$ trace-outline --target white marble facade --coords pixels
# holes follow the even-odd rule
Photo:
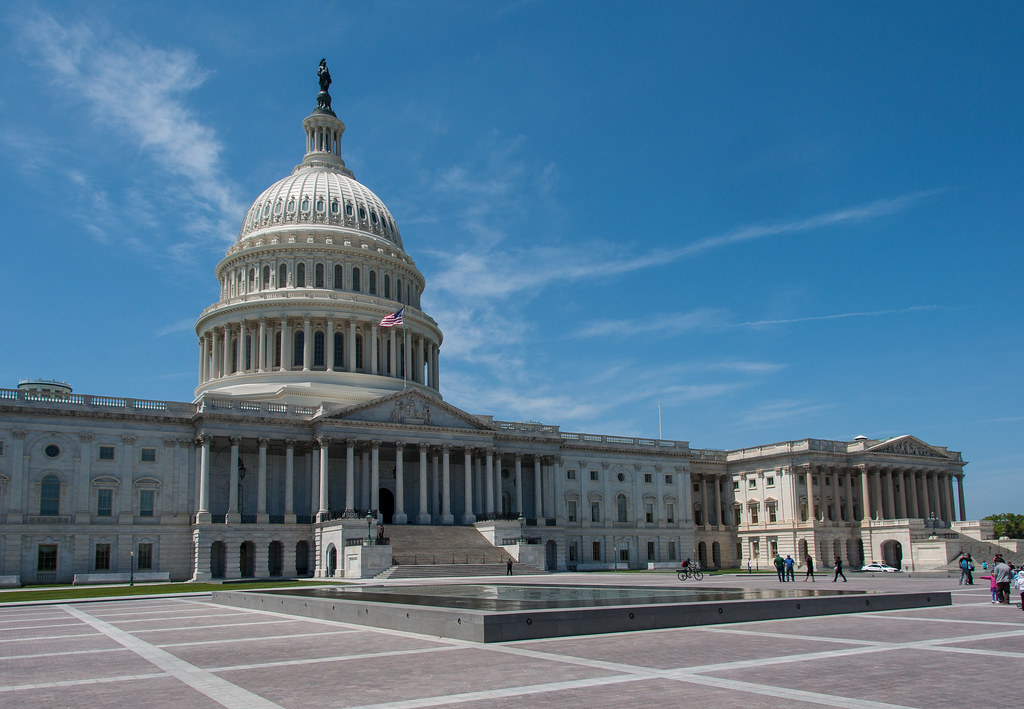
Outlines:
[[[34,381],[0,393],[0,577],[22,582],[72,581],[76,575],[137,573],[151,578],[194,579],[327,574],[318,541],[325,530],[364,535],[367,510],[386,524],[466,524],[523,517],[526,535],[544,545],[544,560],[552,569],[670,566],[689,556],[708,566],[768,565],[774,553],[811,554],[822,563],[839,554],[851,565],[870,558],[910,562],[915,539],[954,534],[964,515],[961,454],[905,436],[885,441],[795,441],[735,451],[692,450],[686,442],[563,432],[555,425],[503,422],[457,409],[442,400],[440,382],[441,330],[419,304],[425,284],[387,207],[344,166],[340,145],[345,126],[329,109],[319,108],[303,121],[307,154],[291,174],[264,191],[246,212],[236,241],[216,268],[220,297],[197,318],[198,382],[192,402],[165,402],[74,394],[67,385]],[[381,327],[380,319],[401,309],[402,327]]]

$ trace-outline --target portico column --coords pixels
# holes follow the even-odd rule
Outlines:
[[[370,372],[375,375],[378,374],[378,326],[374,323],[371,327],[370,343],[371,341],[370,356],[371,360]]]
[[[330,372],[334,372],[335,345],[334,328],[334,319],[332,315],[327,318],[326,351],[326,360],[325,358],[326,371]]]
[[[538,526],[541,526],[541,521],[544,517],[544,512],[542,504],[541,465],[540,456],[534,455],[534,488],[535,486],[534,496],[535,512],[537,520]]]
[[[370,464],[368,450],[365,444],[360,452],[360,459],[362,491],[361,497],[363,506],[370,511],[371,499],[370,486],[371,482],[370,477]]]
[[[224,328],[223,344],[222,377],[228,377],[231,373],[232,369],[231,364],[232,360],[231,331],[230,326],[225,325]]]
[[[493,449],[486,449],[485,454],[485,510],[487,514],[493,516],[494,512],[494,492]]]
[[[710,523],[710,518],[708,506],[707,483],[706,475],[701,475],[700,483],[702,522],[702,526],[707,527]]]
[[[963,474],[959,474],[955,476],[957,481],[958,491],[959,521],[966,521],[966,516],[963,481]]]
[[[395,377],[397,370],[397,359],[396,338],[395,327],[389,328],[388,343],[390,358],[389,366],[386,367],[386,373],[390,376]]]
[[[719,525],[723,525],[720,491],[720,478],[717,474],[712,477],[713,484],[715,521],[714,524]]]
[[[906,513],[909,519],[919,518],[917,502],[916,481],[913,471],[903,470],[902,477],[906,500]]]
[[[266,334],[266,323],[265,318],[260,317],[258,327],[258,336],[255,349],[256,353],[256,361],[255,368],[258,373],[263,372],[266,367],[266,346],[265,342]]]
[[[419,443],[419,508],[417,518],[417,524],[428,524],[431,522],[428,504],[427,456],[429,445],[425,443]]]
[[[303,319],[303,360],[302,371],[309,371],[311,366],[311,348],[312,344],[311,329],[311,319],[307,314]]]
[[[402,365],[399,373],[404,372],[404,376],[407,380],[410,369],[410,358],[411,344],[409,335],[408,336],[403,337],[403,348]]]
[[[951,476],[944,471],[940,473],[940,483],[942,491],[943,511],[943,519],[947,521],[953,521],[955,517],[953,509],[952,497]]]
[[[441,478],[437,448],[436,447],[431,449],[430,463],[431,467],[430,484],[430,511],[432,523],[440,520],[441,513],[439,496],[438,494],[441,489]]]
[[[246,325],[244,319],[240,321],[239,329],[238,350],[238,361],[236,371],[240,373],[248,372],[246,362]]]
[[[374,511],[378,517],[378,522],[380,521],[379,502],[380,475],[379,458],[379,453],[382,441],[376,440],[371,442],[371,462],[370,499],[370,509]]]
[[[853,501],[852,478],[852,473],[847,469],[845,469],[843,475],[846,505],[845,506],[845,515],[843,518],[844,521],[854,521],[855,517],[853,513]]]
[[[351,439],[346,441],[346,471],[345,510],[351,512],[356,509],[355,496],[355,462],[354,458],[355,446],[355,441]]]
[[[295,519],[294,504],[294,457],[295,441],[287,438],[285,441],[285,523],[294,523]]]
[[[869,521],[872,517],[872,508],[870,498],[870,483],[868,469],[865,465],[861,470],[862,521]]]
[[[839,473],[837,468],[829,467],[828,469],[831,481],[831,487],[833,503],[832,506],[832,517],[831,521],[837,523],[841,521],[841,507],[840,490]]]
[[[442,445],[442,508],[441,523],[447,525],[454,524],[454,519],[451,509],[451,490],[450,467],[450,457],[451,445]]]
[[[210,473],[210,450],[211,436],[201,434],[196,440],[200,447],[200,460],[199,471],[197,523],[210,523],[209,503]]]
[[[330,438],[326,437],[318,437],[316,440],[320,448],[319,463],[319,505],[317,515],[317,521],[324,521],[327,519],[329,510],[329,491],[328,486],[329,474],[329,458],[328,451],[330,442]]]
[[[121,485],[118,508],[122,523],[132,521],[133,513],[134,490],[133,485],[133,466],[135,458],[134,445],[136,440],[135,436],[121,436],[125,449],[119,466],[120,470]]]
[[[286,371],[290,370],[292,365],[292,346],[290,334],[290,330],[287,318],[282,318],[280,327],[281,333],[281,370]]]
[[[356,356],[356,323],[355,319],[349,319],[348,355],[346,370],[349,372],[355,372]]]
[[[516,490],[515,503],[515,512],[519,515],[523,514],[522,474],[522,453],[518,451],[515,455],[515,486]]]
[[[269,523],[269,517],[267,513],[267,450],[269,443],[269,438],[258,438],[258,470],[257,493],[257,523],[264,524]]]
[[[933,511],[931,504],[931,500],[928,477],[928,471],[922,471],[921,475],[922,479],[922,496],[924,505],[923,510],[923,518],[927,520],[931,518]]]
[[[881,479],[881,483],[883,491],[882,500],[883,518],[887,519],[891,519],[895,518],[892,474],[890,468],[886,468]]]
[[[814,501],[813,476],[812,468],[809,464],[805,468],[805,482],[807,491],[808,507],[808,518],[813,524],[817,519],[817,507]]]
[[[228,508],[227,523],[232,524],[236,524],[240,522],[240,517],[238,513],[238,495],[239,475],[238,466],[240,437],[233,436],[228,438],[231,445],[229,463],[229,503]]]
[[[393,520],[393,524],[407,524],[407,516],[404,509],[404,442],[400,441],[395,443],[396,455],[395,480],[396,478],[395,509]]]
[[[906,502],[906,487],[903,481],[902,473],[898,470],[892,470],[895,501],[896,505],[895,514],[896,518],[901,519],[909,517]]]
[[[206,379],[207,344],[205,335],[199,338],[199,347],[200,351],[199,358],[199,384],[205,383]]]
[[[209,379],[217,378],[219,369],[218,353],[218,340],[219,342],[217,328],[212,328],[210,335],[211,344],[209,372]]]
[[[464,481],[465,511],[463,519],[463,524],[471,524],[475,521],[475,517],[473,505],[472,469],[471,449],[467,446],[464,450]]]

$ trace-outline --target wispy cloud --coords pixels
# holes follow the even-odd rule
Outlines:
[[[197,236],[213,234],[230,239],[245,205],[236,198],[236,185],[223,174],[220,156],[223,147],[214,130],[198,120],[186,102],[187,95],[202,84],[207,75],[191,52],[147,46],[103,26],[80,23],[63,23],[50,14],[31,14],[17,23],[26,51],[48,70],[55,89],[83,98],[95,123],[129,139],[144,158],[152,159],[164,174],[177,178],[195,209],[195,219],[185,226]],[[82,187],[90,186],[81,166],[67,173],[72,181]]]
[[[829,404],[818,404],[801,400],[774,400],[746,408],[740,418],[740,423],[752,427],[778,424],[780,422],[798,418],[806,418],[810,415],[828,410],[835,405]],[[799,435],[811,435],[809,434],[795,434]]]
[[[156,331],[156,337],[162,337],[179,332],[192,330],[195,324],[195,318],[188,318],[163,326]]]
[[[742,322],[728,325],[730,327],[755,327],[818,321],[866,317],[875,317],[888,315],[939,310],[940,306],[936,305],[924,305],[898,309],[892,309],[873,311],[859,311],[843,313],[785,319],[778,319]]]

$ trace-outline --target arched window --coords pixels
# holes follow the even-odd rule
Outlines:
[[[285,288],[287,285],[287,264],[280,264],[278,271],[278,277],[277,288]]]
[[[390,298],[390,278],[388,274],[384,274],[384,292],[383,294],[385,298]]]
[[[339,289],[339,290],[344,288],[344,273],[343,268],[341,264],[334,265],[334,274],[333,285],[334,289]]]
[[[281,367],[282,348],[282,340],[283,334],[279,331],[274,338],[274,362],[273,366],[279,368]]]
[[[318,331],[314,334],[313,353],[313,367],[325,367],[325,335],[323,331]]]
[[[368,275],[369,285],[369,293],[376,296],[376,272],[371,270]]]
[[[270,282],[270,266],[264,266],[262,270],[262,282],[261,289],[265,290],[269,288]]]
[[[356,355],[355,369],[359,370],[363,368],[363,337],[357,334],[355,343]]]
[[[324,288],[324,265],[318,262],[315,266],[314,287],[319,288]]]
[[[248,372],[251,368],[252,354],[252,338],[250,335],[246,335],[244,349],[244,361],[242,369]]]
[[[253,267],[249,271],[247,292],[251,292],[255,290],[256,271]]]
[[[361,292],[361,286],[360,269],[355,266],[352,270],[352,290],[355,292]]]
[[[232,339],[231,346],[231,357],[230,368],[232,374],[238,371],[238,346],[239,344],[237,339]]]
[[[402,289],[402,283],[401,279],[396,279],[396,288],[395,299],[401,301]]]
[[[627,500],[625,495],[619,494],[616,499],[617,513],[617,521],[621,523],[627,522]]]
[[[344,340],[342,333],[334,333],[334,340],[333,367],[340,370],[343,366]]]
[[[292,362],[293,366],[302,367],[304,364],[304,332],[301,330],[297,330],[294,335],[294,342]]]
[[[302,288],[300,287],[305,287],[306,283],[305,272],[305,264],[300,262],[296,268],[296,282],[295,287]]]
[[[40,510],[39,514],[42,516],[55,516],[60,514],[60,481],[58,477],[54,475],[48,475],[42,478],[40,493]]]

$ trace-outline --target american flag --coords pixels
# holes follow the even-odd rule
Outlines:
[[[402,308],[397,311],[384,317],[380,322],[378,326],[385,327],[391,327],[399,325],[403,325],[403,314],[404,308]]]

